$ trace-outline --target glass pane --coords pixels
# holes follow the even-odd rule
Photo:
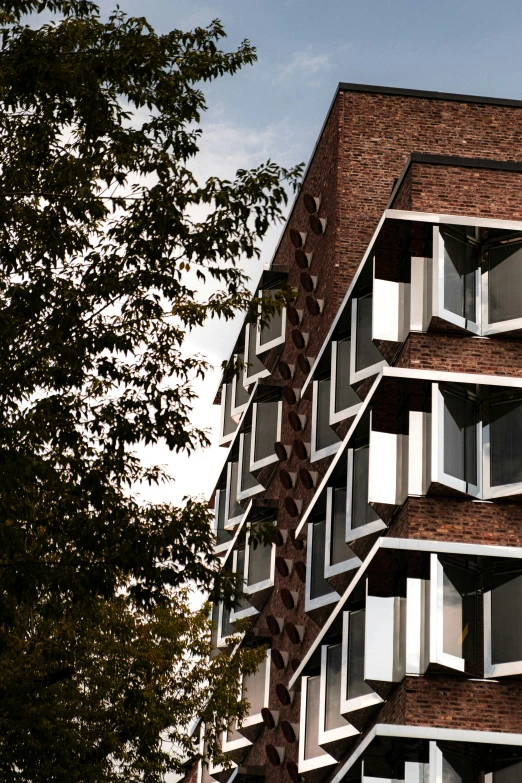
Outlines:
[[[237,550],[236,573],[240,574],[244,576],[245,562],[245,552],[244,548]],[[234,605],[234,611],[237,612],[250,608],[250,605],[246,598],[242,598]]]
[[[244,388],[243,383],[243,372],[241,371],[237,376],[235,386],[235,392],[234,407],[239,407],[247,403],[249,398],[248,390]],[[244,362],[244,354],[238,354],[238,359]]]
[[[313,527],[312,544],[312,560],[311,573],[310,598],[317,598],[335,592],[326,580],[324,576],[325,556],[325,544],[326,522],[324,521],[314,523]]]
[[[243,698],[247,699],[250,705],[248,715],[258,715],[265,705],[266,662],[262,661],[256,674],[244,675],[243,680]]]
[[[477,407],[474,401],[444,391],[444,411],[443,418],[444,434],[443,455],[444,473],[475,486],[477,485]]]
[[[248,585],[253,585],[270,579],[271,575],[272,552],[273,548],[272,545],[259,544],[254,549],[254,543],[249,543],[249,560]]]
[[[448,565],[443,566],[443,652],[472,662],[475,658],[476,618],[476,578],[474,574],[466,569]]]
[[[373,692],[369,685],[364,681],[364,661],[365,639],[365,609],[349,612],[348,659],[347,684],[347,699],[353,699]]]
[[[336,372],[335,387],[335,413],[344,410],[360,403],[361,400],[351,386],[349,381],[350,377],[350,364],[351,342],[350,337],[337,342]]]
[[[488,297],[489,305],[489,323],[496,323],[522,317],[522,243],[493,247],[489,251]]]
[[[493,773],[493,783],[519,783],[522,779],[522,762],[519,761]]]
[[[254,460],[258,461],[274,455],[274,445],[278,438],[277,423],[278,425],[279,401],[273,402],[265,402],[257,404],[256,434]]]
[[[522,661],[522,625],[520,621],[522,606],[522,572],[517,573],[497,574],[493,576],[491,597],[492,659],[493,664]]]
[[[267,326],[261,327],[260,334],[260,345],[262,346],[282,336],[282,312],[272,315]],[[278,291],[273,291],[271,292],[264,292],[263,296],[274,298]]]
[[[491,486],[507,485],[522,482],[522,401],[519,400],[490,405],[490,478]]]
[[[320,676],[308,677],[307,682],[306,722],[305,727],[305,744],[304,753],[305,759],[313,758],[324,755],[326,752],[318,745],[319,723],[320,685]]]
[[[231,609],[224,604],[223,605],[222,617],[221,628],[221,638],[226,637],[234,634],[235,630],[230,621],[230,617]]]
[[[250,472],[250,461],[251,439],[251,432],[245,432],[243,436],[242,472],[241,489],[243,491],[255,488],[258,484],[257,480]]]
[[[222,391],[223,398],[222,403],[224,407],[223,436],[226,436],[234,432],[237,426],[236,422],[231,417],[232,389],[232,383],[223,384]]]
[[[232,535],[230,531],[224,530],[226,511],[226,488],[222,487],[216,494],[216,502],[217,506],[216,511],[216,522],[217,530],[216,528],[217,543],[219,544],[228,541]]]
[[[250,378],[266,369],[263,363],[256,354],[256,334],[257,326],[254,324],[250,324],[248,330],[249,334],[248,339],[248,365],[246,368],[246,377]]]
[[[357,299],[356,340],[356,370],[358,371],[382,361],[383,357],[372,341],[372,306],[373,298],[371,293],[363,297]]]
[[[347,521],[347,488],[334,488],[332,501],[333,505],[332,513],[330,561],[332,565],[343,562],[354,557],[354,553],[346,543]]]
[[[217,644],[217,640],[219,617],[219,603],[212,603],[212,610],[211,617],[212,625],[211,638],[212,648],[216,648]]]
[[[317,391],[317,411],[316,436],[315,449],[318,451],[340,441],[338,436],[329,424],[330,408],[330,396],[331,378],[319,380],[316,387]]]
[[[329,646],[327,650],[326,683],[325,727],[326,731],[347,725],[347,723],[340,713],[341,682],[342,662],[342,644]]]
[[[455,314],[474,322],[476,321],[476,271],[475,249],[472,245],[446,234],[444,238],[444,308]]]
[[[351,528],[354,529],[379,519],[377,514],[368,502],[368,485],[369,463],[369,446],[365,446],[354,450],[353,455],[352,499],[351,518]]]
[[[230,478],[229,508],[228,519],[234,519],[244,513],[244,510],[241,505],[237,502],[238,486],[238,471],[239,463],[236,461],[230,463],[230,470],[229,474]]]
[[[476,760],[465,756],[461,756],[454,753],[444,753],[442,760],[442,783],[478,783],[478,770]]]

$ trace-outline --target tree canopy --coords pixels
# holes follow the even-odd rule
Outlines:
[[[240,714],[245,705],[234,696],[237,668],[256,668],[256,652],[241,650],[233,662],[223,656],[208,662],[210,627],[207,608],[190,610],[189,585],[233,599],[238,585],[222,574],[215,554],[206,504],[191,499],[182,507],[142,502],[134,490],[141,482],[158,483],[167,479],[163,469],[143,466],[140,447],[163,442],[172,450],[189,452],[207,444],[207,435],[191,421],[192,381],[209,369],[204,358],[183,354],[186,331],[214,317],[229,318],[253,305],[241,260],[259,255],[259,242],[272,222],[281,219],[289,186],[296,186],[302,168],[285,169],[270,161],[253,170],[240,170],[230,182],[213,176],[200,183],[193,174],[206,106],[204,83],[234,73],[257,58],[248,40],[231,53],[218,48],[225,31],[217,19],[206,28],[157,34],[144,18],[131,18],[118,8],[105,20],[90,0],[6,0],[0,16],[0,777],[11,781],[160,781],[168,770],[181,768],[169,738],[187,752],[195,749],[181,729],[195,712],[205,713],[210,726]],[[215,292],[203,298],[199,287],[210,278]],[[37,14],[52,11],[54,21],[42,24]]]

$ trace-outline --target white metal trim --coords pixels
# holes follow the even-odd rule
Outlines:
[[[257,433],[257,418],[258,406],[263,404],[263,401],[253,403],[252,422],[252,432],[250,452],[250,470],[257,470],[279,461],[277,455],[274,451],[274,454],[256,461],[255,458],[255,448]],[[279,399],[275,438],[274,443],[281,440],[282,416],[282,401]],[[265,402],[276,402],[274,400]]]
[[[313,462],[332,455],[336,453],[340,447],[342,443],[341,439],[336,443],[318,450],[316,449],[317,431],[318,407],[318,387],[319,383],[318,379],[313,381],[312,404],[311,439],[311,452],[310,461]],[[332,387],[332,382],[330,378],[330,399],[331,401]]]
[[[238,501],[245,500],[262,492],[264,488],[262,484],[258,483],[252,488],[245,490],[241,490],[244,456],[244,433],[240,434],[238,467],[238,478],[237,482],[238,486],[238,490],[237,497]],[[254,439],[251,434],[251,442]],[[250,454],[249,456],[249,464],[250,462]]]
[[[300,727],[301,727],[298,746],[298,772],[301,774],[317,769],[336,764],[336,760],[326,752],[319,756],[308,759],[305,759],[306,725],[306,715],[307,699],[308,681],[311,677],[304,676],[302,686],[300,712]]]
[[[312,564],[313,542],[313,522],[308,522],[308,534],[307,538],[308,542],[306,550],[306,569],[305,592],[305,613],[315,609],[320,608],[338,602],[340,596],[332,587],[332,592],[316,598],[310,598],[311,588]],[[326,530],[325,532],[325,547],[326,545]]]
[[[347,408],[337,411],[336,410],[335,392],[337,375],[337,352],[338,340],[331,340],[331,377],[330,400],[330,425],[338,423],[357,414],[363,403],[361,402]],[[350,345],[350,360],[352,351]]]
[[[349,633],[350,611],[343,611],[342,651],[341,693],[341,713],[344,714],[382,703],[383,699],[374,691],[370,693],[350,699],[346,698],[348,679],[348,655]]]
[[[319,745],[357,735],[361,733],[341,714],[341,709],[339,714],[347,724],[334,729],[326,730],[325,726],[326,720],[326,698],[327,676],[327,666],[328,650],[332,645],[322,645],[321,650],[320,691],[319,714]],[[340,706],[342,706],[342,690],[340,696]]]
[[[280,336],[269,341],[267,343],[261,344],[260,340],[261,334],[261,326],[258,320],[256,324],[256,355],[263,354],[280,345],[284,344],[286,337],[286,306],[281,311],[281,334]],[[259,291],[258,294],[259,298],[263,295],[264,291]]]
[[[333,516],[333,497],[334,487],[329,486],[326,490],[326,523],[325,546],[325,579],[343,573],[360,566],[361,560],[355,555],[352,557],[335,564],[331,563],[332,538]],[[347,492],[347,505],[348,503],[348,490]]]
[[[250,366],[249,368],[250,360],[249,352],[250,340],[250,328],[256,328],[255,324],[246,323],[245,328],[245,346],[244,357],[243,385],[246,387],[259,380],[270,375],[270,371],[266,368],[250,376],[249,374]]]
[[[249,585],[248,582],[248,577],[250,562],[250,528],[246,534],[245,547],[244,582],[244,594],[249,595],[254,594],[259,591],[273,587],[275,582],[275,570],[276,548],[276,544],[272,543],[271,555],[270,574],[269,578],[260,582]]]
[[[433,553],[430,556],[430,661],[455,670],[465,672],[465,659],[443,652],[443,566],[439,559],[437,554]]]
[[[491,590],[484,591],[483,600],[484,622],[484,677],[485,679],[507,676],[517,675],[522,673],[522,660],[513,662],[494,664],[492,662],[492,601]]]
[[[433,225],[433,281],[432,285],[433,297],[433,310],[432,314],[474,334],[481,334],[480,318],[481,310],[481,291],[480,268],[475,271],[475,305],[479,320],[474,322],[447,309],[444,302],[445,276],[444,262],[445,258],[445,244],[439,226]]]
[[[352,300],[351,323],[351,337],[352,343],[350,354],[350,385],[359,382],[375,375],[380,372],[381,368],[389,364],[384,358],[379,362],[373,364],[360,370],[356,370],[357,346],[357,308],[358,298],[354,297]],[[372,297],[372,323],[373,321],[373,295]]]

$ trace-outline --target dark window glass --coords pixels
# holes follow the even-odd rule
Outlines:
[[[238,471],[239,465],[237,461],[235,461],[230,463],[229,476],[229,482],[230,486],[229,493],[229,508],[228,519],[234,519],[244,513],[244,508],[237,502],[238,486]]]
[[[236,568],[236,572],[244,577],[245,563],[245,552],[244,548],[240,548],[242,549],[237,550]],[[237,612],[250,608],[250,605],[246,598],[242,598],[234,605],[234,611]]]
[[[261,327],[260,334],[260,346],[263,346],[272,341],[281,337],[282,333],[282,322],[283,316],[281,311],[272,315],[269,322],[266,326]],[[279,292],[275,291],[273,292],[265,292],[262,296],[273,297]]]
[[[351,519],[351,529],[358,528],[371,522],[380,519],[368,502],[369,458],[369,446],[364,446],[353,450],[353,457],[352,496]]]
[[[243,383],[243,373],[242,371],[236,376],[234,407],[236,408],[241,406],[247,403],[249,398],[248,390],[244,388]],[[238,359],[244,362],[244,354],[238,354]]]
[[[219,619],[219,603],[213,603],[212,606],[211,621],[212,619],[212,629],[211,636],[212,648],[217,648],[217,639]]]
[[[475,661],[476,633],[476,578],[474,573],[466,569],[451,565],[443,565],[443,652],[470,661]]]
[[[243,680],[243,698],[247,699],[250,705],[248,715],[258,715],[265,705],[266,661],[261,661],[259,668],[254,674],[244,675]]]
[[[477,481],[477,406],[474,401],[455,395],[448,391],[444,391],[444,436],[443,455],[444,473],[475,486]]]
[[[346,721],[342,716],[340,712],[341,683],[342,663],[342,644],[338,644],[328,647],[327,652],[326,677],[326,694],[325,717],[325,730],[327,731],[347,725]]]
[[[383,357],[372,341],[372,306],[373,298],[371,293],[357,299],[356,340],[356,370],[358,371],[382,361]]]
[[[501,770],[498,770],[493,773],[493,783],[519,783],[522,779],[522,761],[517,761],[516,763],[505,767]]]
[[[515,573],[497,574],[493,576],[491,598],[492,660],[493,664],[508,663],[522,660],[522,625],[520,621],[522,606],[522,572]]]
[[[230,621],[231,608],[223,604],[222,616],[221,629],[221,637],[223,638],[234,634],[235,630],[233,626]]]
[[[325,555],[325,543],[326,521],[313,523],[312,546],[311,582],[310,589],[310,597],[313,599],[335,592],[324,577]]]
[[[339,438],[329,423],[330,411],[330,396],[331,378],[317,381],[317,408],[315,448],[318,451],[339,442]]]
[[[332,565],[343,562],[354,557],[354,554],[346,542],[347,522],[347,488],[334,488],[332,494],[332,505],[331,544],[330,561]]]
[[[472,245],[447,234],[444,237],[444,308],[457,315],[474,322],[476,321],[476,271],[475,249]]]
[[[251,541],[249,544],[249,558],[248,585],[253,585],[270,579],[271,575],[272,551],[272,545],[267,545],[259,543],[256,549]]]
[[[257,404],[256,431],[254,461],[258,461],[275,455],[274,446],[277,439],[278,432],[277,423],[278,425],[279,402],[274,401],[272,402],[262,402]]]
[[[490,415],[490,476],[491,486],[505,485],[522,482],[522,400],[491,404],[489,411]]]
[[[442,783],[478,783],[479,779],[479,773],[477,763],[474,759],[465,756],[461,756],[454,753],[448,753],[444,752],[442,762]]]
[[[488,295],[489,307],[489,323],[496,323],[522,317],[522,243],[492,247],[489,251]]]
[[[350,337],[337,342],[336,370],[335,389],[335,413],[344,410],[360,403],[360,399],[350,384],[350,363],[351,341]]]
[[[256,479],[250,472],[250,461],[251,439],[251,432],[244,432],[243,441],[242,468],[241,485],[241,490],[244,491],[255,488],[258,484]]]
[[[216,512],[216,528],[217,544],[223,543],[229,540],[231,536],[231,532],[224,529],[226,518],[226,487],[221,487],[216,498],[217,507]]]
[[[223,384],[222,391],[224,408],[223,435],[226,436],[234,432],[237,426],[236,422],[231,418],[232,396],[232,383],[226,383],[228,384]]]
[[[364,679],[365,628],[365,610],[363,609],[349,613],[348,638],[348,660],[347,683],[347,699],[353,699],[373,692]]]
[[[305,735],[305,744],[304,753],[305,759],[309,759],[324,755],[326,752],[318,745],[319,731],[319,715],[320,693],[320,677],[316,676],[307,678],[307,695],[306,712]]]
[[[249,325],[248,354],[248,361],[246,369],[246,377],[250,378],[266,369],[263,363],[257,355],[256,352],[256,335],[257,327],[254,323]]]

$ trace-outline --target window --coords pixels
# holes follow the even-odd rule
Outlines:
[[[480,275],[477,258],[478,246],[474,239],[475,229],[471,229],[473,237],[464,232],[453,232],[435,229],[434,251],[437,255],[437,262],[439,279],[438,284],[438,294],[441,300],[440,305],[442,317],[457,325],[472,331],[478,331],[477,317],[478,313],[478,294],[480,283]]]
[[[243,386],[244,369],[234,375],[231,382],[232,390],[232,402],[231,415],[237,417],[246,409],[249,399],[249,394],[248,389]],[[239,353],[237,356],[238,361],[245,363],[245,357],[244,353]]]
[[[343,654],[342,642],[337,644],[323,645],[321,649],[321,674],[319,716],[319,744],[323,746],[332,743],[336,743],[340,740],[354,736],[360,733],[341,715],[341,697]]]
[[[224,528],[227,521],[226,508],[226,500],[227,494],[225,485],[221,488],[216,490],[215,497],[215,514],[214,531],[216,538],[216,543],[218,546],[223,545],[230,541],[232,533]]]
[[[434,455],[434,464],[438,464],[441,482],[457,490],[476,496],[480,495],[481,475],[481,461],[479,457],[482,449],[482,428],[479,413],[479,401],[476,394],[464,387],[456,388],[441,387],[438,391],[438,400],[434,398],[434,410],[439,416],[433,416],[434,436],[434,444],[438,436],[440,444],[438,454]],[[438,433],[434,430],[438,424]]]
[[[277,456],[274,450],[274,445],[276,441],[280,440],[282,412],[282,401],[274,400],[276,401],[264,401],[253,404],[253,423],[252,425],[255,436],[253,439],[249,470],[254,470],[259,469],[277,461]]]
[[[341,340],[332,342],[331,376],[334,380],[331,388],[330,411],[329,422],[334,424],[350,416],[355,415],[361,404],[361,400],[353,389],[350,383],[350,368],[351,340],[349,337]]]
[[[347,487],[328,487],[326,497],[326,549],[327,557],[325,574],[327,577],[347,571],[360,565],[360,561],[346,542],[348,513],[347,512]]]
[[[262,491],[263,487],[257,481],[250,471],[251,447],[251,430],[240,434],[239,459],[238,482],[238,499],[243,500]]]
[[[341,690],[341,712],[345,714],[383,701],[364,680],[365,656],[365,630],[366,612],[363,608],[343,613],[343,652]]]
[[[490,590],[486,591],[484,595],[484,677],[492,677],[522,673],[522,627],[520,621],[520,615],[522,607],[522,570],[518,569],[492,574]]]
[[[232,382],[222,384],[221,395],[220,437],[219,442],[221,446],[230,442],[237,427],[237,423],[232,417],[232,405],[233,387]]]
[[[505,324],[522,318],[522,243],[518,241],[508,241],[504,243],[491,246],[488,253],[488,324]],[[518,328],[518,324],[513,324],[514,328]]]
[[[314,381],[313,386],[312,435],[312,460],[316,460],[330,455],[336,452],[340,444],[340,439],[330,425],[330,400],[331,378],[327,378]]]
[[[226,507],[226,516],[225,527],[232,527],[240,522],[245,512],[238,500],[238,486],[239,464],[238,460],[231,460],[227,466],[227,484]]]
[[[441,560],[437,555],[431,554],[430,577],[430,660],[435,663],[465,672],[466,662],[475,662],[476,656],[477,575],[472,569]]]
[[[267,583],[273,584],[274,578],[275,552],[275,544],[267,544],[259,543],[256,547],[253,541],[250,541],[248,536],[247,553],[247,558],[245,564],[245,576],[246,590],[251,591],[255,588],[259,589]]]
[[[256,613],[255,609],[248,601],[246,597],[243,597],[235,604],[230,614],[230,622],[234,623],[238,620]],[[245,575],[245,549],[243,545],[232,552],[232,568],[233,572],[241,575]]]
[[[274,313],[270,318],[269,322],[265,325],[258,324],[257,331],[256,353],[262,353],[284,343],[286,324],[286,309],[284,308],[279,312]],[[275,290],[273,291],[259,291],[259,297],[270,297],[274,298],[281,290]]]
[[[263,377],[270,375],[270,372],[264,365],[257,355],[256,350],[256,341],[257,327],[253,324],[246,324],[245,331],[245,343],[246,347],[245,356],[245,364],[243,376],[243,386],[248,386],[256,380]]]
[[[489,497],[494,497],[499,492],[505,495],[505,488],[510,487],[516,490],[522,490],[522,399],[513,399],[497,402],[492,400],[488,407],[488,420],[484,430],[485,455],[486,459],[485,470],[485,493]]]
[[[522,761],[516,761],[515,763],[511,763],[498,770],[491,773],[487,773],[484,777],[485,783],[518,783],[522,778]]]
[[[348,450],[348,503],[347,540],[351,540],[383,528],[384,524],[368,502],[369,493],[368,489],[369,471],[369,445],[362,445]]]
[[[338,599],[338,595],[325,578],[325,555],[326,533],[326,519],[308,524],[307,564],[306,575],[306,610],[328,604]]]
[[[377,373],[382,366],[386,363],[382,355],[373,343],[372,336],[372,316],[373,298],[371,292],[352,300],[352,339],[354,343],[351,347],[350,358],[350,382],[354,383]]]
[[[242,698],[248,699],[249,705],[248,716],[240,730],[242,730],[247,726],[262,722],[261,711],[263,708],[268,707],[270,678],[270,650],[268,650],[266,659],[259,666],[258,670],[254,674],[243,675],[242,686]]]
[[[302,687],[300,724],[301,728],[299,743],[299,773],[301,774],[316,768],[332,765],[336,763],[333,757],[328,754],[319,744],[319,720],[321,693],[321,675],[302,677]]]

